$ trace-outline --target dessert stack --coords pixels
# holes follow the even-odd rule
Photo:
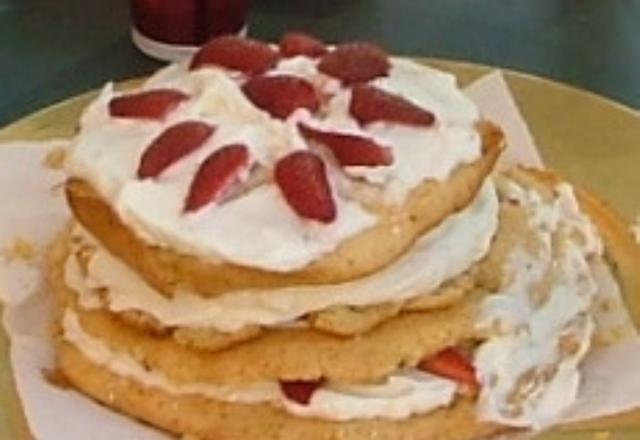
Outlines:
[[[118,93],[108,84],[85,111],[67,161],[67,197],[75,219],[51,247],[49,280],[58,300],[56,343],[58,369],[71,385],[106,406],[174,434],[206,439],[481,439],[509,430],[540,428],[556,422],[575,399],[580,385],[580,364],[590,348],[595,326],[593,312],[603,288],[630,289],[639,285],[632,270],[640,252],[621,232],[613,216],[590,196],[582,195],[550,172],[518,168],[497,174],[493,168],[505,145],[501,129],[483,117],[449,74],[389,54],[374,44],[357,42],[328,46],[307,34],[289,33],[276,45],[233,36],[215,38],[188,60],[160,70],[137,89]]]

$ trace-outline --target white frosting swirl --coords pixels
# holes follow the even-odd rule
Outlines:
[[[588,260],[602,253],[602,243],[596,229],[580,210],[570,186],[564,183],[555,188],[557,196],[547,203],[539,193],[510,181],[507,197],[525,207],[530,225],[536,233],[540,249],[533,250],[523,247],[516,248],[511,254],[507,266],[506,284],[499,293],[485,300],[479,326],[497,333],[477,349],[475,364],[483,385],[479,400],[479,414],[481,418],[512,426],[542,428],[557,421],[564,410],[575,401],[580,380],[579,365],[590,346],[594,326],[590,308],[598,288]]]

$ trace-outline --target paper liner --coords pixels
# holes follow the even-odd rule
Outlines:
[[[48,154],[65,142],[52,141],[43,143],[16,143],[0,146],[0,200],[6,201],[0,207],[0,250],[6,261],[0,265],[0,298],[5,304],[3,321],[11,342],[10,359],[17,389],[31,433],[40,440],[103,440],[120,439],[155,440],[168,439],[166,435],[99,405],[75,391],[57,388],[45,381],[42,371],[53,367],[53,352],[49,334],[49,317],[53,307],[43,285],[43,262],[46,247],[70,216],[62,197],[61,184],[64,178],[62,173],[44,166]],[[567,420],[580,420],[623,411],[640,406],[640,383],[636,375],[640,368],[640,340],[636,339],[591,352],[584,366],[584,383],[578,400],[567,416]],[[530,133],[500,72],[493,72],[470,86],[467,91],[486,117],[498,123],[506,133],[509,148],[501,162],[502,167],[520,163],[540,167],[542,163]]]

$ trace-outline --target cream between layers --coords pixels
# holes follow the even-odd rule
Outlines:
[[[121,376],[130,378],[146,386],[157,388],[174,395],[196,394],[220,401],[249,404],[262,403],[269,403],[282,408],[298,416],[319,418],[344,421],[358,419],[384,418],[391,419],[403,419],[415,414],[427,413],[439,407],[446,406],[453,401],[457,386],[455,382],[416,370],[400,371],[390,376],[385,383],[370,385],[326,385],[315,391],[308,405],[301,405],[291,401],[283,395],[277,383],[267,383],[253,384],[241,388],[237,387],[213,385],[204,383],[174,384],[159,371],[150,371],[129,355],[112,351],[102,340],[92,337],[83,330],[74,311],[66,309],[63,320],[63,330],[64,338],[75,346],[91,361]]]
[[[206,299],[182,291],[170,299],[160,294],[147,284],[133,271],[101,247],[84,232],[80,232],[80,239],[92,243],[98,250],[89,261],[87,274],[84,278],[73,256],[68,259],[65,274],[67,284],[81,294],[81,303],[90,306],[95,294],[91,289],[107,288],[109,309],[113,311],[140,310],[150,314],[167,326],[213,327],[221,331],[232,332],[253,324],[270,326],[289,322],[305,314],[337,305],[363,306],[403,300],[431,292],[444,282],[462,273],[487,253],[498,226],[498,202],[493,182],[487,181],[473,202],[461,212],[452,216],[435,229],[421,238],[408,253],[385,269],[364,278],[336,285],[289,287],[266,291],[231,292],[215,299]]]
[[[476,351],[474,362],[482,385],[478,403],[478,414],[480,418],[510,426],[540,428],[556,421],[575,400],[580,380],[579,365],[589,347],[594,326],[591,307],[595,296],[617,289],[617,283],[601,260],[602,244],[596,229],[579,209],[571,187],[563,184],[556,188],[557,198],[547,203],[534,191],[511,182],[501,195],[524,205],[530,215],[529,221],[543,247],[534,254],[522,246],[513,251],[506,268],[508,282],[499,293],[486,299],[477,323],[480,328],[491,329],[492,334]],[[452,382],[410,370],[391,375],[383,385],[349,386],[332,384],[317,391],[308,407],[284,400],[275,384],[256,384],[242,389],[198,384],[177,387],[157,372],[149,372],[130,357],[110,351],[103,342],[89,336],[82,331],[73,312],[68,311],[64,321],[65,337],[93,361],[115,372],[174,394],[195,392],[220,400],[248,403],[269,402],[282,406],[292,414],[336,420],[385,417],[400,419],[427,412],[452,403],[455,387]],[[542,280],[549,276],[548,297],[541,302],[539,295]]]
[[[598,280],[602,280],[604,289],[611,289],[611,277],[594,277],[592,264],[598,265],[603,251],[602,243],[596,228],[580,210],[570,185],[562,184],[555,188],[557,195],[551,202],[545,202],[538,192],[510,181],[503,197],[526,207],[529,224],[536,232],[539,246],[534,249],[519,247],[511,253],[507,262],[505,283],[500,293],[485,300],[479,326],[495,334],[476,351],[475,364],[483,385],[479,400],[479,413],[482,418],[513,426],[542,428],[558,421],[564,411],[575,401],[580,381],[579,364],[590,347],[594,326],[591,307],[598,290]]]
[[[129,121],[110,118],[107,104],[115,94],[109,85],[85,112],[81,120],[81,129],[69,156],[68,167],[69,174],[89,181],[117,212],[127,225],[149,243],[169,247],[177,251],[272,271],[289,271],[301,268],[335,249],[343,241],[374,225],[377,219],[354,200],[352,182],[345,174],[331,166],[329,171],[337,202],[338,214],[335,223],[324,225],[298,218],[273,185],[265,185],[221,206],[211,205],[194,214],[182,215],[182,208],[192,178],[199,164],[213,151],[230,143],[243,143],[248,146],[255,164],[271,169],[278,158],[293,150],[309,148],[296,129],[297,122],[369,136],[392,149],[396,161],[391,166],[378,169],[348,169],[348,173],[362,177],[371,182],[384,183],[380,198],[400,202],[408,192],[426,179],[444,180],[460,165],[472,162],[481,156],[481,139],[473,126],[479,116],[476,108],[457,88],[452,76],[406,60],[392,59],[391,76],[374,81],[379,87],[398,93],[435,113],[438,122],[431,128],[415,128],[379,123],[360,129],[347,112],[350,92],[340,88],[336,81],[317,71],[315,61],[298,57],[281,62],[271,74],[286,72],[307,78],[325,92],[335,93],[327,115],[320,118],[312,117],[307,110],[298,110],[286,121],[277,120],[252,105],[244,96],[239,87],[241,75],[214,68],[189,72],[184,64],[172,65],[153,76],[143,88],[169,87],[179,89],[193,96],[162,122]],[[151,141],[170,125],[189,119],[205,121],[217,127],[215,134],[202,148],[184,158],[156,179],[137,180],[135,175],[140,156]]]

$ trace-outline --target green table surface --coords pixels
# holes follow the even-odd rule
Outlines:
[[[620,101],[634,108],[640,107],[640,0],[255,0],[250,22],[250,34],[261,38],[276,39],[287,29],[296,28],[308,30],[327,40],[363,39],[376,41],[398,53],[471,61],[525,71],[575,85]],[[110,79],[122,79],[148,73],[159,65],[137,52],[130,42],[128,0],[0,0],[0,126],[60,99],[91,89]]]

